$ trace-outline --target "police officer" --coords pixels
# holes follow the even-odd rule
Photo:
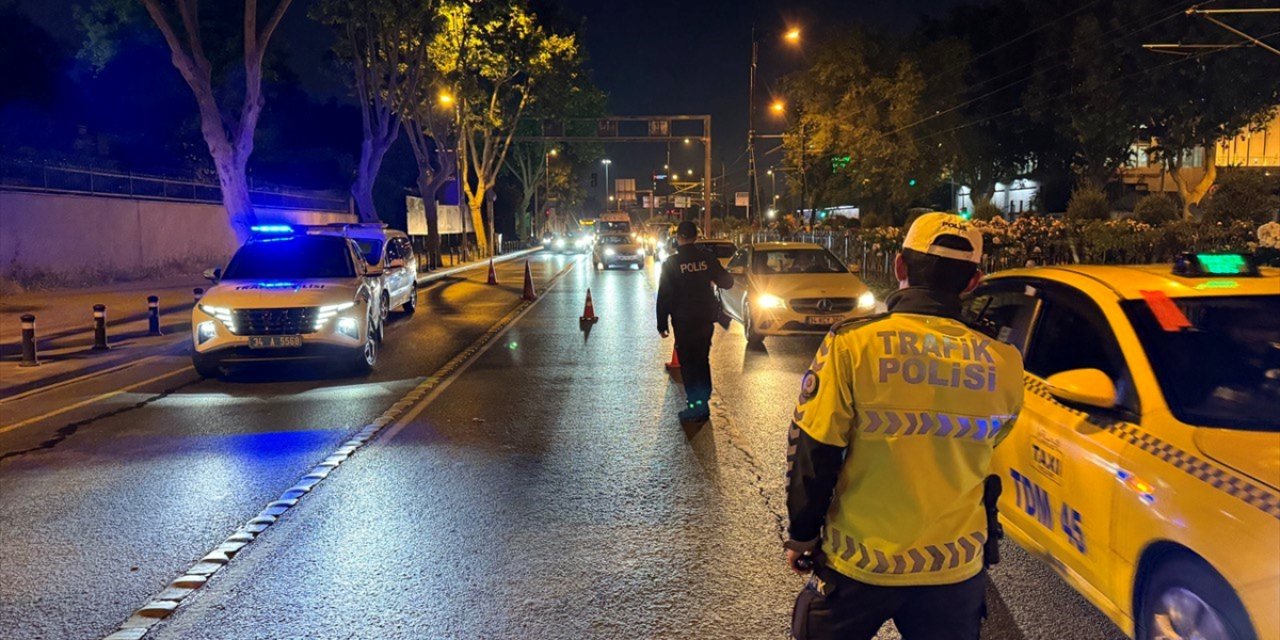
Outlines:
[[[668,320],[674,327],[677,353],[689,406],[678,414],[682,422],[702,422],[709,418],[708,404],[712,389],[709,353],[714,326],[721,312],[720,304],[712,287],[713,283],[721,289],[730,289],[734,281],[714,255],[695,245],[698,231],[694,222],[683,221],[676,228],[677,251],[663,262],[657,297],[657,328],[662,337],[668,337]]]
[[[983,499],[993,449],[1008,432],[1022,406],[1023,370],[1019,352],[969,328],[960,321],[961,296],[979,283],[982,233],[956,215],[931,212],[917,219],[908,231],[894,267],[902,288],[887,298],[888,313],[836,325],[826,337],[804,377],[789,436],[787,503],[790,519],[786,556],[793,571],[813,571],[795,606],[791,634],[796,640],[873,638],[884,622],[892,618],[905,640],[976,640],[985,613],[983,548],[990,534]]]

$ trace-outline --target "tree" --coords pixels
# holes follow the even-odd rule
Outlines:
[[[441,98],[438,78],[432,74],[430,83],[420,80],[414,84],[414,90],[406,94],[399,107],[404,118],[404,127],[417,164],[416,180],[419,193],[423,200],[428,233],[427,241],[429,264],[434,269],[441,265],[437,193],[449,180],[457,175],[456,156],[450,146],[450,132],[453,127],[453,111],[450,107],[454,101],[451,94],[443,94],[447,99]],[[424,57],[417,63],[428,68],[430,63]]]
[[[572,143],[557,145],[529,141],[513,143],[505,165],[521,188],[521,201],[518,209],[517,230],[522,237],[532,233],[539,222],[533,218],[541,213],[534,210],[530,216],[530,207],[539,191],[543,191],[543,203],[549,202],[555,193],[567,197],[573,194],[569,184],[573,172],[599,156],[599,143]],[[594,118],[604,115],[607,97],[591,83],[583,70],[584,62],[579,56],[564,59],[557,70],[543,82],[530,105],[520,126],[522,134],[537,135],[542,131],[536,126],[540,118]],[[583,121],[567,122],[565,134],[590,134],[594,131],[577,131]]]
[[[361,222],[376,222],[380,221],[373,199],[373,189],[385,155],[400,133],[402,112],[396,107],[405,94],[414,94],[416,85],[429,83],[430,70],[425,57],[426,44],[431,36],[434,4],[431,0],[327,0],[313,11],[313,17],[332,28],[336,37],[334,51],[349,69],[361,113],[362,140],[359,160],[351,191]]]
[[[845,30],[819,47],[812,66],[788,78],[785,85],[799,115],[784,141],[789,166],[805,166],[810,200],[805,206],[858,203],[862,210],[900,216],[915,201],[925,197],[940,176],[945,158],[929,149],[928,130],[918,127],[934,111],[919,59],[905,50],[897,40],[859,29]]]
[[[548,33],[522,0],[506,0],[473,4],[464,0],[443,0],[438,11],[439,26],[428,50],[428,57],[441,75],[454,89],[453,97],[459,117],[459,163],[462,175],[461,187],[467,197],[476,231],[477,246],[483,256],[490,253],[488,238],[493,234],[493,188],[511,145],[517,126],[539,82],[554,70],[561,61],[576,55],[576,37]]]
[[[1262,126],[1272,118],[1280,102],[1280,58],[1252,46],[1238,46],[1222,49],[1204,49],[1192,54],[1171,59],[1141,51],[1129,53],[1144,56],[1137,61],[1143,70],[1142,82],[1132,85],[1133,99],[1141,101],[1147,133],[1158,141],[1154,151],[1175,184],[1182,201],[1184,218],[1191,218],[1191,207],[1200,203],[1210,191],[1218,175],[1216,163],[1217,143],[1252,126]],[[1180,15],[1175,19],[1165,20],[1146,35],[1153,41],[1170,42],[1238,44],[1241,40],[1193,15]],[[1244,31],[1259,34],[1270,33],[1275,27],[1266,14],[1232,16],[1230,22]],[[1196,154],[1197,149],[1202,150],[1204,173],[1194,184],[1181,171]],[[1163,6],[1161,0],[1145,0],[1122,5],[1133,12],[1150,11],[1153,6]],[[1269,6],[1266,0],[1241,0],[1237,8]]]
[[[222,73],[215,79],[214,67],[206,50],[198,0],[174,0],[172,10],[164,0],[140,0],[162,34],[171,52],[172,62],[192,91],[199,110],[201,132],[214,162],[222,192],[223,203],[234,231],[241,242],[247,240],[256,218],[249,194],[246,167],[254,146],[254,135],[264,103],[262,92],[263,62],[271,38],[293,0],[279,0],[261,24],[257,0],[244,0],[242,39],[242,86],[240,91],[219,92],[215,87],[225,90],[235,75]]]

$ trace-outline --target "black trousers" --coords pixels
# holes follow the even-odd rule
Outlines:
[[[792,636],[793,640],[870,640],[885,622],[893,619],[904,640],[977,640],[985,612],[985,592],[987,577],[985,570],[969,580],[951,585],[886,587],[869,585],[852,579],[824,566],[813,576],[798,596],[793,615]]]
[[[681,374],[688,402],[692,404],[702,402],[701,407],[706,407],[711,395],[712,385],[709,355],[714,327],[712,320],[697,320],[673,318],[672,321],[676,343],[676,349],[681,367]]]

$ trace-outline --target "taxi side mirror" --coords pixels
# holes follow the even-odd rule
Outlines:
[[[221,279],[222,272],[221,268],[211,268],[204,270],[203,277],[216,284]]]
[[[1088,368],[1068,370],[1049,376],[1046,381],[1051,395],[1060,400],[1090,407],[1105,409],[1113,409],[1117,403],[1117,391],[1114,383],[1108,375],[1097,369]]]

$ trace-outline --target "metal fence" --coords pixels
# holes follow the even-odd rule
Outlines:
[[[218,204],[222,202],[220,186],[216,183],[193,180],[43,164],[12,162],[0,162],[0,188],[36,192],[76,194],[167,201]],[[266,187],[250,180],[250,198],[256,206],[331,212],[349,212],[348,199],[333,194],[300,192]]]

